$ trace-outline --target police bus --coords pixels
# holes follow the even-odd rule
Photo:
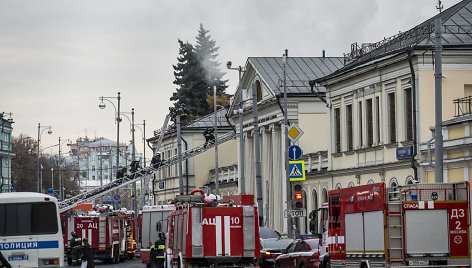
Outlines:
[[[59,215],[57,199],[49,195],[28,192],[20,192],[16,193],[4,193],[0,194],[0,252],[12,267],[62,267],[64,262],[64,247]]]

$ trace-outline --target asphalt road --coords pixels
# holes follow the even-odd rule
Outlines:
[[[100,260],[95,261],[95,267],[100,267],[113,268],[117,267],[121,268],[126,267],[139,267],[143,268],[147,267],[142,263],[140,259],[134,259],[132,260],[126,260],[117,264],[109,264],[105,262],[99,261]],[[70,267],[74,267],[78,268],[81,266],[67,266]]]

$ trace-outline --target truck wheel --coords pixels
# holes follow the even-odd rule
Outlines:
[[[134,259],[134,253],[128,253],[128,259],[130,260]]]
[[[327,261],[325,264],[324,268],[330,268],[330,261]]]
[[[70,267],[72,264],[72,258],[71,257],[67,257],[67,262]]]
[[[120,259],[118,246],[115,246],[114,249],[114,262],[115,264],[120,262]]]

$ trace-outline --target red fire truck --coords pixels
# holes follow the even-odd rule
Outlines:
[[[127,255],[130,260],[134,258],[134,257],[137,252],[137,244],[135,234],[136,233],[135,226],[134,215],[135,215],[134,211],[128,210],[124,211],[122,211],[122,216],[124,220],[125,227],[126,233],[126,249]]]
[[[469,227],[470,223],[469,196],[469,186],[468,182],[456,183],[416,184],[388,188],[382,183],[372,184],[342,189],[333,190],[329,192],[329,202],[318,211],[313,211],[310,226],[311,231],[319,234],[322,239],[320,246],[321,268],[336,267],[398,267],[402,266],[417,267],[470,267]],[[317,227],[318,218],[320,223]]]
[[[71,232],[75,231],[80,238],[87,238],[91,247],[94,259],[99,259],[106,260],[111,263],[116,263],[126,258],[127,257],[126,240],[126,228],[124,218],[116,212],[100,212],[91,211],[81,215],[73,214],[69,215],[64,218],[64,241],[66,252],[69,253],[68,246],[68,242],[71,238]],[[70,259],[68,255],[68,263]]]
[[[241,196],[232,196],[221,204],[216,205],[214,200],[205,199],[203,190],[193,190],[190,195],[181,195],[176,197],[176,207],[169,215],[167,246],[167,267],[249,267],[257,265],[260,252],[257,209],[254,205],[254,196],[242,196],[251,198],[241,198]],[[198,191],[202,195],[192,195]]]

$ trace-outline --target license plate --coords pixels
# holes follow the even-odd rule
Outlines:
[[[412,266],[424,265],[428,265],[428,261],[412,260],[414,261],[409,261],[409,265]]]
[[[8,261],[21,261],[28,260],[28,255],[24,255],[22,256],[10,256],[8,257]]]

